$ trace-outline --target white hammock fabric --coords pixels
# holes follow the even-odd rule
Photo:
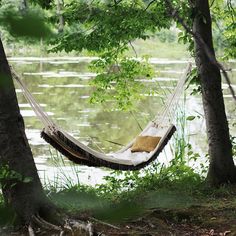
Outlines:
[[[12,76],[18,83],[25,97],[28,101],[37,116],[45,126],[42,132],[42,137],[53,146],[72,161],[76,163],[85,164],[91,166],[102,166],[114,169],[125,169],[123,170],[137,169],[141,168],[157,157],[160,152],[173,134],[175,130],[175,126],[170,123],[171,114],[173,114],[173,110],[176,106],[180,96],[183,90],[187,75],[191,69],[191,64],[189,63],[181,78],[180,78],[172,95],[170,96],[163,109],[146,127],[139,135],[142,136],[157,136],[162,137],[154,150],[150,152],[131,152],[131,148],[135,140],[133,140],[126,146],[120,150],[114,153],[109,153],[107,154],[101,153],[90,148],[74,138],[70,134],[59,127],[53,122],[32,95],[26,86],[12,68]]]

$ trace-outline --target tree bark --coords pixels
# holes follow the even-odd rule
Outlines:
[[[23,119],[20,113],[14,86],[9,67],[6,57],[1,39],[0,40],[0,169],[4,169],[8,171],[8,175],[5,179],[1,179],[1,184],[5,203],[12,207],[15,211],[17,215],[24,224],[30,222],[32,216],[38,214],[43,217],[47,215],[52,206],[51,204],[45,195],[34,163],[33,156],[26,137]],[[26,177],[31,180],[27,183],[24,180]],[[13,177],[17,174],[16,178]]]
[[[58,23],[58,32],[61,33],[63,32],[65,23],[64,20],[63,14],[62,13],[62,9],[64,4],[63,0],[57,0],[57,7]]]
[[[208,183],[215,186],[226,183],[236,183],[236,171],[232,155],[232,145],[230,140],[228,124],[225,110],[221,82],[221,76],[220,71],[217,66],[211,63],[204,50],[201,43],[195,38],[195,59],[198,70],[201,85],[203,106],[205,115],[207,132],[209,147],[210,164],[207,179]],[[195,11],[196,13],[193,24],[193,29],[194,33],[200,36],[211,51],[213,58],[215,55],[212,38],[212,25],[208,0],[195,0]]]
[[[28,5],[26,0],[22,0],[20,1],[19,10],[23,13],[25,13],[27,11]]]

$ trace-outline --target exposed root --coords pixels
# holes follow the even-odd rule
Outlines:
[[[56,231],[61,231],[62,229],[61,227],[50,223],[41,218],[38,214],[37,216],[33,216],[32,219],[35,224],[36,222],[36,224],[44,229]]]
[[[33,229],[31,225],[31,223],[28,227],[28,230],[29,236],[35,236],[34,230]]]
[[[92,236],[99,235],[94,232],[93,228],[92,223],[88,222],[88,223],[82,221],[76,220],[67,220],[64,225],[60,226],[50,223],[41,218],[39,215],[34,215],[33,217],[32,215],[32,220],[31,224],[29,224],[28,228],[28,232],[29,236],[35,236],[36,234],[34,230],[35,229],[37,229],[37,235],[45,235],[45,231],[46,233],[55,234],[61,236]]]
[[[111,224],[104,222],[92,217],[90,217],[90,219],[101,224],[108,226],[115,229],[120,229],[120,228]]]
[[[77,221],[70,221],[71,228],[72,228],[75,235],[92,236],[94,236],[95,235],[92,224],[91,222],[86,223],[81,221],[75,220]]]

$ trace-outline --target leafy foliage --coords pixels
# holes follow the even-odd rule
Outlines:
[[[152,6],[151,10],[147,11],[145,9],[145,4],[141,1],[135,1],[123,1],[119,4],[114,5],[103,1],[94,1],[90,3],[82,1],[73,1],[65,6],[65,13],[63,14],[65,21],[68,25],[68,30],[62,35],[61,35],[52,43],[56,45],[52,50],[55,51],[65,50],[68,52],[74,50],[80,51],[86,49],[90,51],[101,52],[104,50],[109,50],[129,44],[133,40],[139,38],[146,39],[148,36],[148,32],[153,32],[161,28],[169,28],[171,24],[171,19],[168,19],[164,1],[158,1]]]
[[[214,34],[214,41],[216,46],[223,48],[224,52],[223,56],[225,59],[234,58],[236,57],[236,21],[236,6],[233,2],[233,1],[228,0],[230,1],[216,1],[212,7],[213,30]]]
[[[131,108],[135,100],[140,99],[140,92],[142,87],[138,80],[140,78],[151,78],[152,73],[151,68],[148,64],[147,60],[138,61],[133,59],[129,59],[123,55],[131,41],[138,38],[146,39],[149,33],[161,28],[169,28],[171,24],[171,19],[167,20],[167,14],[164,1],[158,1],[147,10],[145,9],[147,5],[142,1],[122,1],[118,4],[113,4],[109,2],[99,1],[85,2],[87,1],[72,1],[66,5],[63,15],[67,26],[63,34],[58,35],[57,39],[51,41],[55,46],[50,50],[54,52],[64,50],[68,52],[73,50],[80,51],[84,49],[98,53],[102,57],[92,63],[91,68],[98,74],[92,83],[96,88],[91,98],[91,102],[104,102],[108,100],[117,100],[117,108],[125,110]]]
[[[74,51],[79,52],[86,50],[93,53],[97,53],[101,58],[91,66],[98,74],[93,83],[95,90],[91,100],[93,102],[103,102],[113,99],[117,101],[118,108],[123,109],[129,109],[132,105],[132,101],[141,98],[137,95],[142,88],[137,82],[137,78],[147,75],[151,75],[150,69],[144,59],[144,64],[124,57],[125,53],[134,39],[146,39],[161,30],[170,29],[173,24],[173,20],[172,13],[165,1],[160,0],[152,1],[135,0],[109,1],[98,0],[90,1],[77,0],[79,1],[66,0],[62,11],[63,19],[65,23],[64,31],[55,37],[51,37],[51,52],[63,51],[68,52]],[[45,23],[45,19],[39,17],[40,14],[34,13],[28,10],[26,13],[11,13],[9,15],[7,10],[2,16],[2,23],[15,36],[43,37],[52,35],[48,27]],[[226,4],[222,1],[216,1],[212,4],[213,20],[216,26],[222,25],[224,30],[223,39],[227,58],[235,56],[235,25],[234,21],[235,15],[234,7],[230,1]],[[174,0],[172,3],[174,8],[177,9],[179,15],[190,28],[193,23],[193,18],[198,14],[204,22],[205,17],[195,10],[193,3],[184,1]],[[194,42],[192,37],[177,20],[176,25],[180,31],[178,37],[180,42],[187,44],[190,52],[194,57]],[[37,4],[46,9],[50,9],[50,13],[47,19],[54,24],[57,22],[56,2],[51,0],[30,1]],[[191,94],[195,94],[200,92],[200,84],[197,76],[193,76],[190,84],[198,84]],[[119,72],[111,73],[114,67],[119,68]],[[162,40],[167,37],[159,35]]]
[[[44,9],[50,9],[53,5],[54,0],[28,0],[33,4],[37,4],[43,8]]]
[[[43,37],[46,38],[52,35],[52,32],[48,25],[46,24],[45,19],[41,10],[37,9],[29,9],[25,12],[21,12],[14,8],[6,9],[5,7],[1,7],[3,8],[0,8],[0,22],[1,26],[8,30],[9,33],[15,37],[25,37],[30,38],[39,39]]]
[[[98,74],[91,84],[96,88],[91,98],[91,102],[103,102],[107,100],[116,100],[119,109],[124,109],[122,110],[130,109],[132,106],[134,101],[140,98],[140,92],[142,88],[142,85],[139,81],[140,78],[152,78],[153,71],[146,58],[140,61],[134,59],[130,59],[126,57],[117,57],[116,53],[113,57],[110,53],[104,55],[99,59],[92,62],[91,66],[92,70]]]
[[[231,136],[232,148],[234,158],[235,156],[236,158],[236,137],[235,136]]]
[[[191,71],[191,72],[188,77],[187,82],[188,83],[187,88],[187,90],[190,86],[193,87],[191,94],[192,95],[200,94],[201,92],[200,79],[198,73],[197,68],[193,68]]]
[[[0,183],[4,188],[5,183],[9,181],[11,181],[12,185],[10,186],[13,186],[18,182],[28,183],[32,181],[33,180],[29,177],[23,176],[19,173],[13,170],[10,170],[8,166],[6,165],[7,166],[2,166],[0,169]]]
[[[107,182],[97,187],[97,191],[108,198],[119,201],[120,198],[123,199],[135,198],[136,195],[144,195],[151,191],[157,191],[161,188],[176,189],[184,189],[191,192],[194,188],[198,188],[203,183],[206,170],[202,164],[201,169],[201,173],[197,173],[196,168],[196,164],[199,160],[200,155],[194,151],[188,139],[186,122],[191,122],[185,114],[185,109],[179,109],[177,116],[178,132],[175,133],[173,143],[171,143],[171,147],[173,158],[168,164],[162,164],[158,161],[151,164],[141,171],[130,171],[124,173],[120,171],[115,171],[105,178]]]

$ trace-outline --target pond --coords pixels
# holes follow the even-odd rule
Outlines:
[[[9,61],[14,67],[17,72],[21,75],[31,92],[44,109],[59,126],[68,131],[76,138],[93,148],[106,153],[117,150],[121,147],[110,142],[116,142],[122,144],[126,144],[140,132],[139,124],[143,127],[160,111],[163,105],[163,101],[173,90],[178,79],[188,63],[186,60],[178,61],[153,58],[150,61],[154,67],[156,72],[155,78],[149,81],[143,80],[144,87],[144,91],[142,91],[143,99],[136,102],[137,109],[132,112],[123,112],[116,109],[113,101],[107,101],[104,105],[96,104],[91,104],[89,98],[93,90],[89,82],[94,78],[95,74],[90,72],[87,64],[94,58],[88,57],[61,57],[55,58],[29,57],[17,58],[10,57]],[[30,143],[38,170],[43,183],[55,187],[68,184],[69,183],[74,184],[78,182],[94,185],[103,181],[102,178],[111,172],[105,169],[82,166],[75,166],[62,157],[45,142],[40,136],[42,125],[33,112],[23,96],[21,90],[16,88],[20,109],[25,121],[26,129],[26,133]],[[187,127],[184,132],[184,138],[190,141],[194,151],[200,154],[198,164],[206,162],[207,144],[205,133],[205,125],[200,96],[190,96],[188,91],[186,97],[181,99],[177,114],[178,121],[189,116],[197,117],[191,121],[181,121],[186,123]],[[236,106],[228,89],[227,84],[223,81],[224,96],[232,135],[236,136],[236,128],[232,125],[235,121],[235,110]],[[173,157],[173,147],[175,147],[175,139],[172,140],[158,158],[157,162],[166,163]],[[231,78],[233,86],[236,90],[236,62],[232,61],[227,64],[227,68],[231,68],[229,74]],[[181,124],[179,124],[178,136],[182,136]],[[150,88],[154,91],[151,95],[148,92]]]

